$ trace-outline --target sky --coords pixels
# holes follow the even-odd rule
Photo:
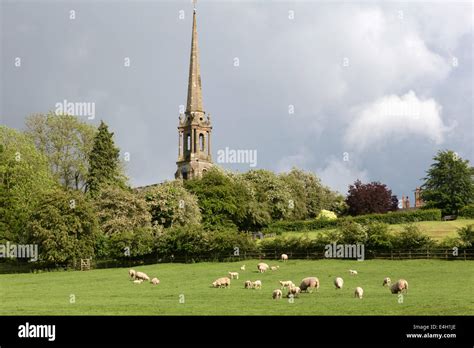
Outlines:
[[[204,110],[213,117],[212,152],[215,162],[220,149],[257,151],[257,163],[218,163],[229,170],[265,169],[280,172],[296,167],[313,172],[327,185],[343,194],[356,179],[386,183],[397,196],[411,194],[419,186],[437,151],[449,148],[474,163],[473,2],[411,1],[396,2],[356,1],[200,1],[196,4]],[[95,116],[81,114],[76,117],[96,126],[103,119],[115,134],[132,186],[143,186],[174,178],[178,149],[177,125],[180,108],[186,103],[193,7],[191,1],[0,1],[0,124],[23,130],[27,115],[52,111],[63,101],[92,103],[95,108]]]

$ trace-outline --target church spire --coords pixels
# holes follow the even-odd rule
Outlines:
[[[202,97],[201,80],[199,60],[198,40],[196,18],[196,10],[194,7],[193,15],[193,19],[192,38],[190,60],[188,90],[187,105],[186,112],[203,112]]]

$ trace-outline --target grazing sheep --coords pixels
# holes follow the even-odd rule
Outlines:
[[[280,285],[281,285],[281,289],[293,287],[296,285],[290,280],[286,280],[288,281],[279,281]]]
[[[245,281],[244,286],[244,288],[249,289],[253,287],[253,285],[251,281],[250,280],[246,280],[248,281]]]
[[[262,282],[260,280],[256,280],[256,281],[252,283],[253,288],[256,289],[261,289],[262,287]]]
[[[269,265],[265,263],[259,263],[257,266],[258,271],[261,273],[265,272],[269,269]]]
[[[230,279],[235,279],[233,278],[239,279],[239,273],[237,272],[228,272]]]
[[[403,292],[404,289],[407,294],[408,287],[408,283],[407,281],[403,279],[399,279],[398,281],[391,286],[391,293],[393,294],[397,294]]]
[[[151,281],[152,284],[154,285],[158,285],[160,282],[161,281],[157,278],[153,278]]]
[[[138,284],[140,284],[144,281],[141,279],[136,279],[138,280],[134,280],[133,283]]]
[[[288,255],[286,254],[282,254],[281,257],[282,262],[283,261],[287,261],[288,259]]]
[[[314,288],[319,289],[319,284],[320,286],[319,279],[315,277],[308,277],[303,279],[299,287],[301,291],[303,291],[312,292],[312,291]]]
[[[132,269],[130,269],[129,271],[129,275],[133,281],[134,278],[135,280],[136,271]]]
[[[282,297],[282,291],[280,289],[276,289],[273,291],[272,298],[275,299],[281,299]]]
[[[271,270],[274,271],[278,270],[279,268],[279,266],[271,266]]]
[[[359,273],[355,270],[349,270],[351,276],[352,275],[356,275]]]
[[[344,281],[343,280],[341,277],[336,277],[334,281],[334,286],[335,284],[336,289],[342,289]]]
[[[288,293],[287,296],[289,299],[290,295],[292,295],[295,297],[299,297],[298,296],[302,291],[303,290],[299,287],[292,287],[288,289]]]
[[[361,299],[362,299],[363,295],[363,289],[360,287],[356,287],[354,294],[354,297]]]
[[[383,286],[390,286],[391,284],[391,279],[389,277],[385,277],[383,281]]]
[[[136,272],[135,277],[135,279],[140,279],[144,281],[150,281],[150,278],[145,273],[141,272]]]
[[[226,287],[230,287],[230,279],[227,277],[223,277],[218,279],[212,283],[212,286],[216,288],[219,287],[219,288],[223,287],[228,288]]]
[[[245,271],[245,269],[246,265],[244,265],[239,268],[243,271]]]

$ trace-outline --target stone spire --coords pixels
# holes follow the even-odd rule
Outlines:
[[[198,40],[196,18],[196,9],[194,9],[193,14],[193,19],[192,38],[190,60],[188,90],[187,105],[186,112],[203,112],[202,97],[201,78],[199,60]]]

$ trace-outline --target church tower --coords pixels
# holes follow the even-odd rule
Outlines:
[[[196,19],[196,9],[193,10],[193,22],[188,87],[187,104],[185,114],[180,114],[178,128],[179,140],[178,153],[177,170],[175,174],[176,179],[180,178],[184,180],[201,177],[204,172],[212,166],[211,151],[211,133],[212,129],[210,116],[203,110],[201,80],[199,58],[198,41]]]

